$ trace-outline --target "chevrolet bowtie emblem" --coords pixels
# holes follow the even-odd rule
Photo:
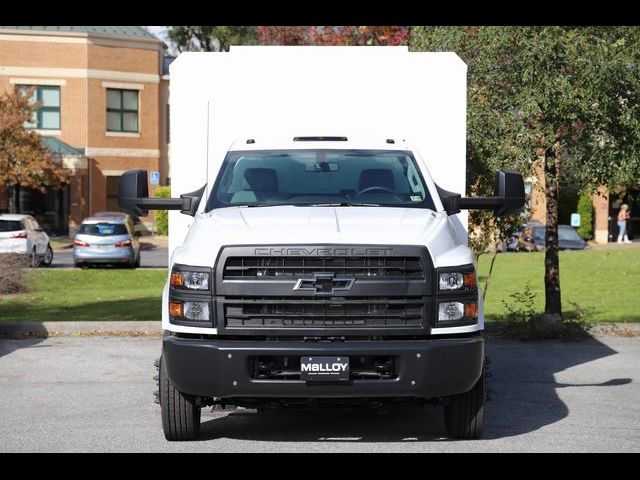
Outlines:
[[[350,290],[352,287],[355,279],[351,277],[337,276],[332,272],[314,272],[313,274],[299,279],[292,290],[311,291],[317,294],[331,294],[338,290]]]

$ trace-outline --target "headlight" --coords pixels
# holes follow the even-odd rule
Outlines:
[[[180,271],[171,272],[170,283],[172,287],[195,290],[209,290],[209,272]]]
[[[178,302],[173,301],[169,303],[169,313],[171,317],[183,317],[189,320],[200,321],[210,321],[210,310],[208,302],[196,302],[194,301]]]
[[[438,306],[438,322],[454,322],[458,323],[463,322],[472,322],[476,320],[478,315],[478,303],[475,301],[452,301],[448,302],[440,302]]]
[[[476,276],[475,271],[450,271],[446,272],[440,272],[438,275],[438,286],[440,291],[461,290],[472,290],[476,288]]]

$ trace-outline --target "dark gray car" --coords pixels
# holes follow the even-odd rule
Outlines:
[[[89,217],[83,221],[73,241],[74,247],[73,254],[75,266],[88,266],[96,264],[111,264],[124,265],[135,268],[140,266],[140,244],[138,240],[139,233],[135,231],[131,218],[124,218],[120,216]]]

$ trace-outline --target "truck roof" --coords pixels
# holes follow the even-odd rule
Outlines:
[[[392,137],[353,135],[322,135],[274,136],[270,135],[262,137],[258,136],[254,137],[239,138],[235,140],[229,150],[234,151],[258,150],[319,149],[341,149],[376,150],[387,150],[394,151],[410,149],[405,139]]]

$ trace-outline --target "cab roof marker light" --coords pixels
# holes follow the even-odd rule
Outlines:
[[[305,142],[310,141],[308,142],[325,141],[348,141],[348,138],[345,136],[303,136],[299,137],[294,137],[293,142]]]

